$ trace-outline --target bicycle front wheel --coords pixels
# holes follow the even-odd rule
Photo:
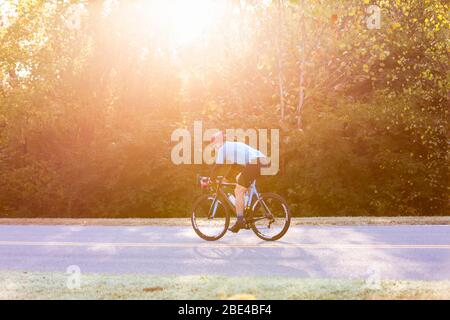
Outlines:
[[[194,230],[198,236],[207,241],[214,241],[219,239],[224,236],[228,228],[230,221],[230,216],[228,208],[218,199],[211,195],[205,195],[198,198],[195,202],[193,206],[191,220]]]
[[[274,241],[279,239],[284,236],[290,226],[291,216],[289,208],[285,200],[279,195],[272,193],[263,193],[254,205],[251,213],[250,222],[252,229],[257,236],[262,239],[268,241]]]

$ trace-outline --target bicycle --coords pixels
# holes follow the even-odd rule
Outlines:
[[[191,219],[192,225],[197,235],[203,239],[209,241],[214,241],[218,240],[224,236],[228,229],[230,221],[230,212],[235,212],[235,207],[233,201],[234,197],[233,192],[226,192],[226,187],[235,187],[237,183],[224,182],[222,177],[217,177],[217,181],[213,182],[207,177],[198,176],[198,181],[203,189],[209,189],[208,193],[200,196],[194,201]],[[251,185],[246,195],[244,215],[245,225],[245,229],[252,229],[255,234],[260,238],[267,241],[274,241],[279,239],[285,235],[289,228],[291,219],[289,207],[284,199],[280,196],[274,193],[258,193],[256,186],[256,180]]]

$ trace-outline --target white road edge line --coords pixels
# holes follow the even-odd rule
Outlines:
[[[450,244],[378,244],[294,244],[281,243],[277,244],[273,243],[252,244],[220,243],[143,243],[133,242],[127,243],[113,242],[109,243],[89,242],[57,242],[13,241],[0,241],[0,246],[39,246],[62,247],[132,247],[157,248],[168,248],[282,248],[315,249],[450,249]]]

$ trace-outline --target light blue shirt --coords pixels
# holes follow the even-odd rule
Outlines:
[[[243,165],[251,163],[258,158],[262,158],[267,157],[261,152],[251,147],[244,143],[240,142],[233,142],[227,141],[217,150],[216,164],[236,164]]]

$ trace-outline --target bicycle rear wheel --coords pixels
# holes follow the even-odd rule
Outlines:
[[[193,206],[191,220],[194,230],[198,236],[207,241],[214,241],[219,239],[224,236],[228,228],[230,221],[229,209],[218,198],[214,203],[214,196],[210,195],[203,195],[196,200]]]
[[[259,200],[256,201],[250,214],[250,225],[255,234],[260,238],[267,241],[274,241],[279,239],[284,236],[290,226],[291,216],[289,208],[285,200],[279,195],[272,193],[264,193]]]

